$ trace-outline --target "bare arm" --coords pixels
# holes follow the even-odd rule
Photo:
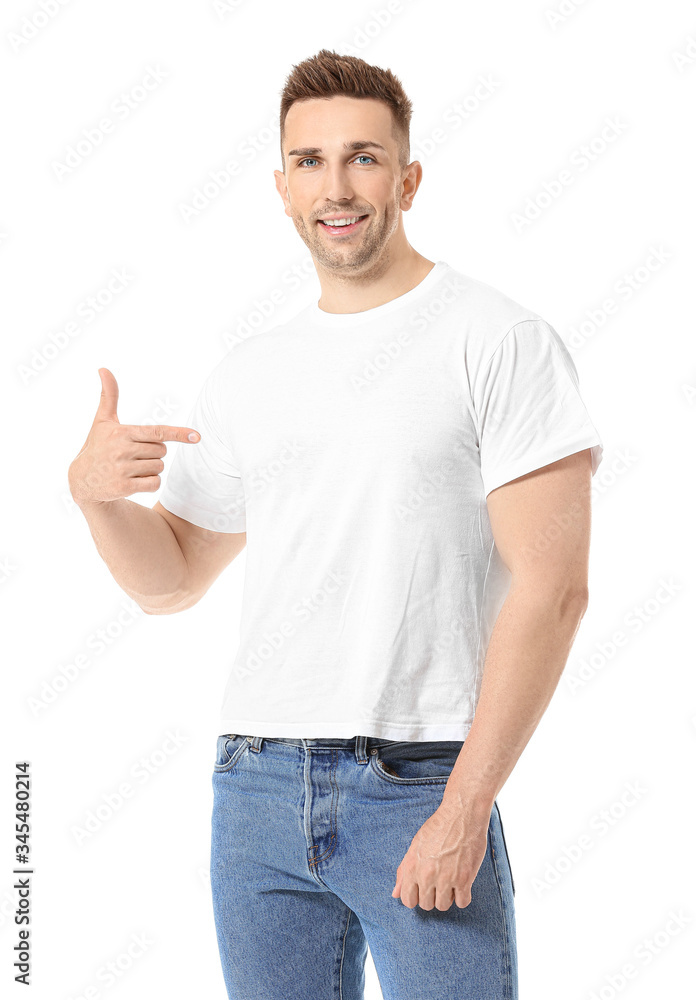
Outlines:
[[[487,504],[496,545],[512,576],[510,588],[493,629],[485,661],[481,690],[474,720],[446,786],[444,801],[455,808],[482,814],[486,823],[495,799],[541,719],[556,688],[587,604],[590,521],[591,454],[588,448],[495,489],[488,495]]]
[[[148,614],[169,614],[187,609],[197,603],[226,566],[241,552],[246,543],[246,533],[227,534],[200,528],[166,510],[158,501],[151,509],[127,498],[102,503],[84,502],[78,504],[86,519],[98,551],[118,584]]]
[[[92,426],[82,449],[70,465],[68,476],[72,496],[86,518],[99,553],[119,585],[148,614],[166,614],[184,610],[198,601],[225,567],[244,548],[246,533],[223,533],[201,528],[169,512],[158,502],[151,509],[128,499],[128,495],[137,492],[153,492],[160,488],[167,441],[177,441],[188,447],[194,447],[201,435],[191,427],[121,425],[117,415],[118,387],[112,372],[102,367],[99,372],[102,383],[100,402]]]

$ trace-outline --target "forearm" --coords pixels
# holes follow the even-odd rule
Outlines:
[[[158,512],[125,498],[101,503],[85,501],[78,504],[86,519],[97,549],[119,586],[147,612],[155,613],[159,610],[175,606],[186,599],[187,563],[176,537],[169,524]]]
[[[489,812],[497,795],[510,774],[547,708],[565,666],[576,633],[586,607],[585,596],[541,597],[535,587],[519,588],[509,592],[493,628],[485,662],[480,694],[473,722],[446,786],[444,800],[449,803]]]

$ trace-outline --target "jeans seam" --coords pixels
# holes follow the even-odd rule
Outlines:
[[[346,942],[352,914],[352,910],[348,906],[348,918],[345,927],[342,942],[341,956],[339,968],[339,1000],[342,1000],[343,996],[343,968],[345,956]]]
[[[502,820],[499,809],[496,802],[496,810],[497,810],[502,839],[506,857],[506,859],[510,873],[513,895],[515,895],[515,885],[509,853],[506,842]]]
[[[500,879],[493,841],[491,825],[489,821],[488,837],[491,853],[495,877],[499,895],[502,926],[504,969],[505,982],[504,989],[504,996],[509,998],[512,994],[511,969],[511,959],[508,936],[508,930],[503,891]]]
[[[336,822],[338,790],[335,780],[335,772],[337,768],[337,755],[334,748],[332,755],[332,766],[328,776],[332,787],[331,822],[331,847],[320,856],[310,860],[310,867],[317,865],[320,861],[324,860],[332,855],[336,848],[337,842],[337,826]],[[311,850],[315,850],[318,845],[313,845]]]

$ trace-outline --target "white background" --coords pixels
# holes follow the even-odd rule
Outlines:
[[[273,170],[281,167],[276,126],[280,91],[292,66],[325,46],[394,70],[414,103],[410,156],[423,164],[424,178],[405,223],[408,240],[421,253],[489,283],[549,320],[569,346],[578,369],[582,396],[606,448],[595,484],[589,606],[554,699],[499,798],[515,880],[521,997],[536,1000],[683,997],[694,987],[694,808],[693,470],[696,375],[693,337],[696,15],[687,0],[459,3],[440,0],[388,3],[223,3],[152,0],[61,4],[50,17],[35,3],[5,0],[0,16],[3,155],[0,260],[2,287],[3,516],[1,538],[3,808],[0,832],[0,977],[13,980],[13,762],[28,758],[33,771],[33,998],[75,1000],[92,984],[107,998],[225,997],[213,922],[208,874],[215,720],[237,638],[245,554],[231,565],[200,604],[178,616],[127,615],[131,602],[112,578],[68,492],[67,467],[84,443],[99,401],[101,365],[118,379],[120,421],[183,424],[205,376],[240,335],[274,326],[320,296],[313,265],[275,189]],[[124,781],[134,795],[79,845],[74,831]],[[96,975],[142,932],[153,942],[110,989]],[[195,196],[232,158],[242,161],[242,171],[188,220],[183,215]],[[119,94],[135,89],[153,66],[167,75],[122,121],[110,109]],[[58,170],[72,148],[108,114],[116,126],[69,171]],[[80,304],[106,287],[113,269],[126,271],[129,283],[89,322]],[[184,744],[141,783],[130,770],[141,757],[155,759],[171,730]],[[45,695],[81,653],[90,663],[49,702]],[[552,198],[544,186],[570,168],[573,181]],[[367,1000],[381,997],[374,966],[367,958]],[[583,170],[578,149],[594,142],[593,160]],[[612,142],[599,139],[608,120],[620,124]],[[305,276],[293,290],[286,279],[291,267]],[[263,319],[259,304],[284,295]],[[109,634],[102,651],[93,645],[99,629]],[[535,219],[516,224],[538,202]],[[156,493],[132,497],[152,506]],[[495,81],[483,98],[481,80]]]

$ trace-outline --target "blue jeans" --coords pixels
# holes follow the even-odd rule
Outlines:
[[[486,855],[472,885],[472,902],[461,909],[453,902],[448,910],[410,908],[392,894],[397,869],[418,830],[438,807],[463,741],[400,742],[362,736],[349,739],[276,739],[229,734],[219,736],[212,780],[214,794],[210,868],[214,916],[225,984],[230,1000],[364,1000],[364,965],[368,944],[385,1000],[518,1000],[514,886],[497,802],[490,813]]]

